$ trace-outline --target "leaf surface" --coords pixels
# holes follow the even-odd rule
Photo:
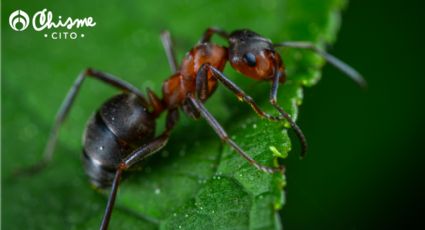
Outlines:
[[[56,112],[68,89],[80,71],[89,66],[115,74],[143,89],[149,87],[159,93],[162,82],[171,74],[159,40],[159,31],[169,29],[174,37],[179,58],[194,45],[208,26],[219,26],[229,31],[240,28],[249,28],[275,41],[304,40],[323,45],[334,41],[339,22],[339,11],[345,2],[341,0],[318,0],[258,1],[241,4],[237,1],[213,1],[207,4],[201,1],[147,1],[130,3],[125,1],[96,2],[76,1],[68,5],[60,5],[53,0],[44,2],[22,1],[4,3],[2,10],[3,58],[2,144],[2,170],[3,200],[2,225],[5,229],[98,229],[106,201],[104,197],[89,187],[79,158],[81,153],[81,135],[86,120],[99,105],[116,91],[91,79],[85,83],[69,118],[62,129],[53,164],[40,175],[16,180],[10,177],[11,172],[18,167],[36,162],[40,157]],[[257,170],[221,142],[205,121],[193,121],[183,117],[166,148],[147,161],[143,171],[128,174],[120,189],[111,224],[112,229],[280,229],[281,225],[277,212],[284,204],[283,189],[286,183],[283,175],[269,175]],[[277,165],[277,155],[286,156],[291,149],[291,143],[284,124],[263,121],[246,105],[237,101],[236,97],[221,87],[205,105],[222,124],[234,140],[261,164]],[[72,40],[52,40],[35,31],[15,32],[7,25],[9,14],[18,8],[32,14],[47,7],[57,15],[80,17],[92,16],[97,23],[95,28],[77,30],[85,35],[84,39]],[[280,87],[279,103],[296,118],[302,99],[302,85],[312,85],[318,81],[323,60],[310,52],[285,49],[281,52],[287,68],[288,82]],[[269,84],[255,82],[238,74],[228,64],[225,73],[259,102],[268,112],[275,113],[268,104]],[[159,130],[163,125],[163,118],[158,121]],[[214,37],[214,41],[224,44],[220,39]]]

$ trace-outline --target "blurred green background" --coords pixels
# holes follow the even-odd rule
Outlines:
[[[296,154],[291,154],[285,162],[287,173],[286,203],[281,212],[284,229],[341,229],[412,228],[424,222],[425,216],[425,195],[423,133],[425,112],[422,93],[425,87],[423,60],[424,49],[423,8],[422,1],[376,1],[356,0],[350,2],[342,14],[342,25],[335,44],[329,48],[331,52],[362,72],[369,84],[368,90],[362,91],[335,69],[327,65],[324,69],[322,80],[316,86],[305,89],[298,122],[308,138],[310,145],[309,156],[301,162]],[[267,28],[264,22],[279,20],[279,15],[266,13],[269,5],[272,10],[281,4],[274,1],[265,1],[259,11],[262,15],[251,16],[247,13],[257,10],[254,5],[243,12],[233,8],[224,8],[213,17],[216,21],[204,17],[207,13],[198,9],[209,6],[201,4],[181,9],[181,17],[168,17],[166,8],[161,14],[151,3],[142,4],[145,18],[154,18],[158,21],[132,21],[139,18],[139,11],[126,1],[88,3],[77,1],[66,7],[67,3],[12,1],[6,3],[2,1],[2,174],[9,174],[13,168],[36,161],[40,156],[33,151],[42,149],[48,131],[56,109],[77,73],[88,65],[122,75],[127,80],[139,86],[150,86],[158,92],[159,88],[156,80],[140,82],[140,79],[165,78],[169,73],[158,38],[158,34],[150,32],[167,28],[171,29],[176,40],[180,57],[191,46],[206,25],[223,25],[227,28],[241,27],[243,22],[258,30],[274,31],[273,38],[277,39],[285,28]],[[95,37],[90,29],[84,30],[87,35],[82,41],[61,41],[47,40],[39,33],[27,31],[27,39],[6,27],[8,13],[19,7],[38,10],[47,6],[54,12],[60,12],[64,15],[75,15],[75,10],[79,8],[79,16],[111,15],[108,24],[99,22],[95,32],[105,36],[104,40]],[[58,156],[60,164],[53,167],[62,168],[70,178],[57,177],[51,172],[43,177],[51,179],[50,192],[63,199],[73,196],[72,187],[87,186],[74,146],[80,146],[80,133],[88,111],[96,105],[87,100],[80,100],[60,137],[69,144],[61,146],[69,156]],[[15,206],[29,205],[24,213],[15,210],[10,196],[17,190],[11,190],[2,193],[2,203],[8,200],[8,206],[2,206],[2,222],[7,223],[6,227],[40,224],[37,220],[18,221],[18,215],[29,216],[39,208],[29,203],[32,198],[29,192],[24,193]],[[89,97],[93,94],[99,95],[99,100],[107,98],[115,90],[90,82],[79,98]],[[97,199],[91,207],[83,199],[65,208],[97,211],[103,207],[103,199]],[[35,194],[44,192],[42,185],[38,186],[39,180],[24,180]],[[64,188],[60,180],[70,181],[69,194],[54,194]],[[53,198],[48,202],[52,211],[64,208]],[[230,119],[222,108],[213,108],[214,112],[224,119]],[[238,22],[227,21],[228,14],[245,19]],[[45,76],[36,70],[51,70],[54,76]],[[49,49],[44,53],[34,44],[42,44]],[[91,191],[81,191],[81,197],[91,196]],[[21,88],[47,89],[20,92]],[[46,216],[48,223],[55,223],[54,217]],[[79,216],[70,216],[68,222],[73,223]],[[205,18],[202,22],[194,23],[192,18]],[[2,180],[3,191],[8,189],[8,184]],[[143,54],[155,52],[159,54],[147,57]],[[175,7],[179,4],[169,3],[167,7]],[[226,1],[217,1],[212,8]],[[145,72],[157,74],[145,77]],[[8,78],[19,77],[20,82]],[[13,61],[8,57],[20,57]],[[205,9],[210,14],[214,14],[209,9]]]

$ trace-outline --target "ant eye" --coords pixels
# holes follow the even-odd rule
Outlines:
[[[248,65],[252,67],[256,66],[256,58],[254,54],[252,53],[246,53],[243,57],[243,59]]]

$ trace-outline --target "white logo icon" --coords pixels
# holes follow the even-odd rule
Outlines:
[[[12,29],[16,31],[21,31],[25,30],[28,26],[30,21],[29,17],[27,13],[21,10],[16,10],[10,15],[9,19],[9,23]],[[16,26],[20,24],[20,26],[18,27]]]
[[[60,16],[55,17],[52,12],[46,9],[44,9],[35,13],[30,17],[25,11],[21,10],[17,10],[11,13],[9,17],[9,23],[11,28],[16,31],[23,31],[27,29],[31,24],[34,30],[38,32],[47,31],[43,32],[45,39],[49,37],[54,40],[59,39],[70,39],[74,40],[78,38],[84,38],[85,34],[77,31],[77,29],[83,28],[87,28],[96,26],[96,23],[92,17],[77,18],[65,17]]]

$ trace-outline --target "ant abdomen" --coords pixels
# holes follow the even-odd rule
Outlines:
[[[141,146],[150,141],[154,137],[155,131],[155,119],[143,104],[143,102],[136,96],[132,94],[120,94],[110,99],[102,105],[100,109],[90,118],[83,136],[83,161],[85,170],[93,185],[103,188],[111,186],[115,172],[120,162],[127,156],[137,147]]]

